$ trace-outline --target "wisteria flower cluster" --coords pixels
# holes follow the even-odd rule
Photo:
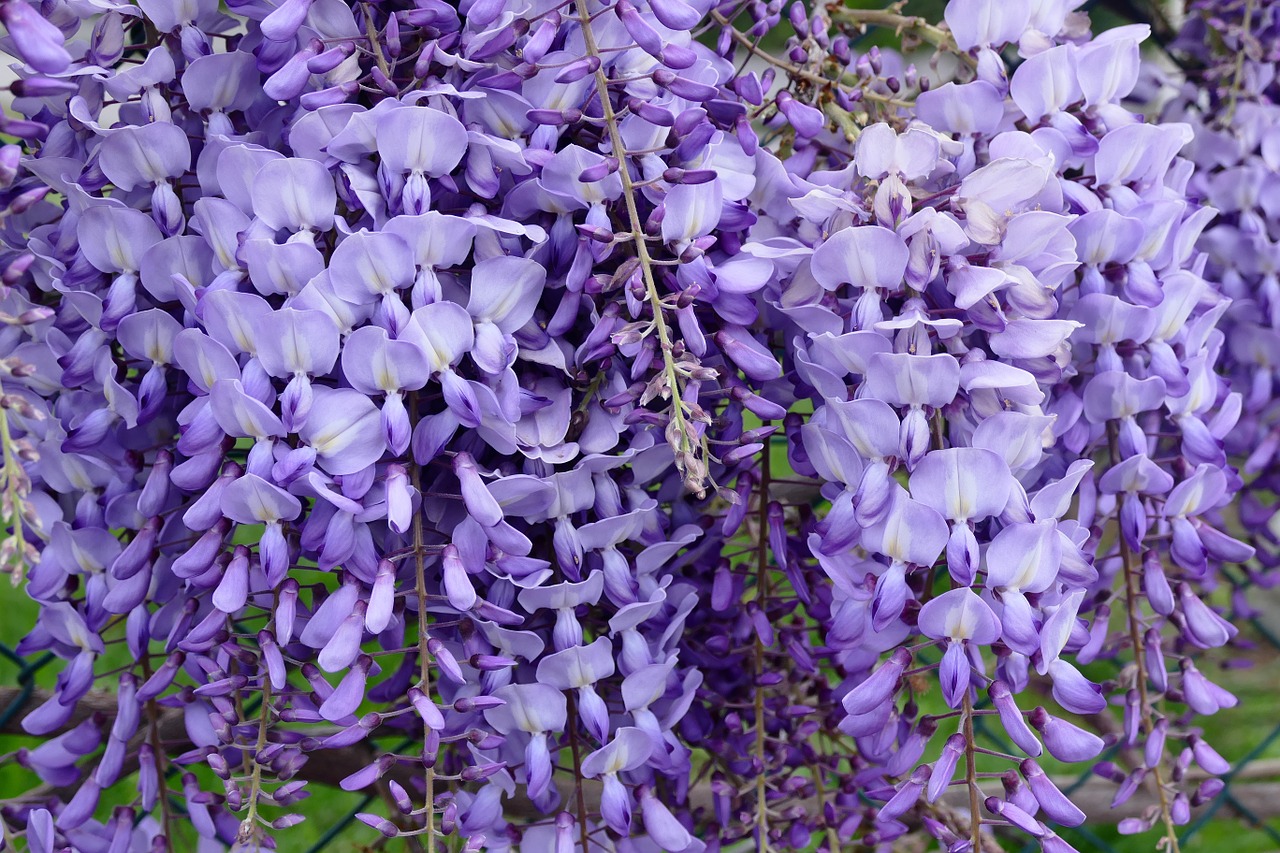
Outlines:
[[[419,849],[557,851],[839,850],[925,832],[956,853],[1018,835],[1053,853],[1074,849],[1057,832],[1086,818],[1041,764],[1047,757],[1115,781],[1117,805],[1146,788],[1156,804],[1121,829],[1158,832],[1168,845],[1228,769],[1197,721],[1237,702],[1196,663],[1237,635],[1221,600],[1225,566],[1253,559],[1235,524],[1241,455],[1258,446],[1245,470],[1268,468],[1276,438],[1269,334],[1250,298],[1275,309],[1274,216],[1255,171],[1280,152],[1257,118],[1237,161],[1204,167],[1196,129],[1182,120],[1147,121],[1125,103],[1141,75],[1142,24],[1093,33],[1078,0],[952,0],[937,24],[890,10],[705,0],[413,0],[1,0],[18,76],[2,149],[4,506],[12,528],[0,555],[41,611],[18,651],[54,653],[63,669],[21,721],[43,743],[13,756],[46,785],[0,807],[4,830],[36,853],[197,849],[258,849],[286,837],[318,783],[374,793],[367,834],[414,839]],[[872,26],[928,47],[916,60],[858,44]],[[1249,60],[1228,91],[1265,94],[1267,62]],[[1006,749],[980,746],[977,727],[996,728]],[[107,668],[109,645],[127,647],[132,664]],[[1251,380],[1244,348],[1269,368]],[[77,714],[105,694],[110,710]]]
[[[1195,4],[1174,47],[1181,60],[1181,79],[1164,80],[1177,91],[1164,114],[1191,125],[1196,133],[1185,154],[1196,166],[1188,191],[1219,212],[1199,242],[1208,259],[1207,273],[1232,301],[1221,323],[1228,338],[1221,369],[1243,396],[1242,420],[1228,437],[1227,451],[1242,461],[1241,470],[1246,479],[1238,509],[1242,522],[1258,530],[1259,566],[1267,572],[1250,572],[1251,581],[1272,585],[1271,571],[1280,561],[1280,519],[1273,520],[1277,451],[1280,447],[1280,411],[1275,404],[1277,372],[1280,367],[1280,141],[1280,11],[1271,4],[1208,2]],[[1247,613],[1249,605],[1244,601],[1238,607]]]

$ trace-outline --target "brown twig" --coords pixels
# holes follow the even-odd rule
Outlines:
[[[1154,730],[1154,723],[1148,690],[1148,675],[1145,658],[1143,630],[1139,620],[1140,592],[1140,568],[1122,530],[1118,537],[1122,563],[1127,623],[1136,666],[1136,681],[1139,694],[1141,726],[1145,736],[1150,737]],[[1178,838],[1162,776],[1162,759],[1150,768],[1157,796],[1161,818],[1164,825],[1166,842],[1165,853],[1181,853]],[[1108,439],[1112,465],[1119,464],[1120,458],[1116,421],[1108,422]]]

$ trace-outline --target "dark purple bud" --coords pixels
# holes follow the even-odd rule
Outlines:
[[[395,764],[395,756],[386,754],[379,757],[372,763],[341,780],[340,787],[348,791],[355,791],[364,789],[372,785],[389,771]]]
[[[428,651],[434,659],[441,672],[447,677],[459,684],[465,684],[466,680],[453,655],[438,638],[431,638],[427,644]]]
[[[1097,764],[1092,768],[1092,772],[1101,778],[1107,779],[1117,784],[1124,780],[1126,774],[1112,762],[1104,761]]]
[[[766,381],[780,376],[782,368],[773,354],[762,345],[756,338],[740,327],[732,326],[718,332],[713,336],[716,344],[726,356],[730,359],[751,379],[757,381]]]
[[[161,517],[157,516],[148,519],[132,540],[116,558],[111,567],[111,575],[119,580],[127,580],[137,574],[151,560],[162,521]]]
[[[655,83],[680,97],[697,102],[710,100],[719,96],[719,90],[714,87],[681,77],[665,68],[660,68],[653,71],[651,76]]]
[[[1179,583],[1178,588],[1178,597],[1184,622],[1184,635],[1195,645],[1204,649],[1216,648],[1224,645],[1238,633],[1238,629],[1220,616],[1186,583]]]
[[[664,43],[662,37],[644,18],[629,0],[618,0],[614,8],[615,13],[637,47],[655,58],[661,58]]]
[[[725,453],[721,457],[722,462],[727,465],[735,465],[743,461],[754,457],[764,449],[764,443],[752,443],[750,444],[740,445]]]
[[[374,66],[370,72],[370,76],[374,83],[387,95],[396,96],[399,94],[399,86],[385,74],[380,67]]]
[[[1045,832],[1044,826],[1026,811],[1014,804],[995,797],[988,797],[984,804],[989,812],[1003,818],[1034,837],[1042,837]]]
[[[628,109],[649,123],[662,127],[672,127],[675,123],[675,116],[666,108],[638,98],[633,98],[628,101]]]
[[[22,280],[36,259],[35,255],[25,251],[12,261],[6,267],[0,280],[6,285],[13,286]]]
[[[927,798],[930,803],[936,802],[954,777],[960,759],[966,754],[966,740],[964,735],[959,732],[950,736],[945,743],[940,756],[934,765],[929,781],[927,791]]]
[[[580,121],[582,117],[581,111],[575,108],[565,110],[541,109],[533,109],[526,112],[526,118],[537,124],[556,127],[566,126]]]
[[[599,162],[581,171],[577,179],[583,183],[593,183],[604,179],[618,170],[620,164],[618,159],[614,157],[606,157]]]
[[[669,68],[681,70],[691,67],[696,63],[698,56],[692,49],[666,42],[658,57],[662,64]]]
[[[79,90],[78,84],[69,80],[63,80],[40,76],[17,80],[10,85],[10,89],[16,97],[32,97],[37,98],[73,94]]]
[[[0,132],[22,139],[44,140],[50,132],[48,125],[35,121],[11,118],[6,115],[0,114]],[[26,5],[17,3],[9,3],[1,8],[10,8],[15,5]]]
[[[1197,807],[1217,797],[1225,788],[1225,783],[1222,779],[1216,778],[1211,778],[1203,781],[1198,787],[1191,799],[1191,805]]]
[[[762,104],[764,97],[759,78],[754,71],[738,76],[731,85],[737,94],[751,105],[758,106]]]
[[[367,813],[356,813],[356,819],[378,831],[387,838],[396,838],[399,834],[399,828],[391,821],[378,815]],[[359,790],[359,788],[354,788],[350,790]]]
[[[471,656],[468,663],[475,668],[483,672],[498,671],[512,667],[516,665],[516,661],[510,658],[498,656],[481,654]]]
[[[1231,765],[1199,735],[1192,735],[1188,740],[1192,750],[1196,763],[1206,771],[1213,774],[1225,774],[1231,770]]]
[[[1105,745],[1101,738],[1064,720],[1053,717],[1042,707],[1038,707],[1032,711],[1030,718],[1031,725],[1040,732],[1050,754],[1061,761],[1074,762],[1086,761],[1096,757],[1101,752]]]
[[[557,83],[566,84],[576,82],[591,74],[595,73],[600,67],[600,57],[591,56],[573,62],[565,66],[555,78]]]
[[[414,809],[414,804],[412,799],[406,789],[398,782],[393,779],[388,781],[388,788],[398,808],[402,814],[408,814]]]
[[[1078,826],[1085,821],[1086,815],[1076,806],[1058,789],[1035,761],[1027,759],[1020,763],[1019,768],[1027,782],[1036,800],[1050,819],[1066,826]]]
[[[299,102],[303,109],[309,111],[319,110],[323,107],[344,103],[359,90],[359,81],[350,81],[339,85],[312,92],[306,92],[300,96]]]
[[[465,768],[460,775],[463,781],[470,782],[481,781],[490,777],[506,768],[504,763],[498,763],[490,762],[482,764],[469,766]]]
[[[390,14],[384,28],[382,42],[387,55],[393,59],[397,58],[401,55],[402,47],[400,33],[400,25],[398,17]]]
[[[1138,789],[1148,772],[1146,768],[1140,768],[1133,771],[1124,778],[1113,798],[1111,806],[1115,808],[1129,800]]]
[[[1159,553],[1154,550],[1148,550],[1143,557],[1143,587],[1149,602],[1154,610],[1161,615],[1168,616],[1173,612],[1175,606],[1173,592],[1168,582]]]
[[[803,39],[808,37],[809,33],[809,25],[807,11],[804,5],[800,2],[796,2],[791,4],[788,10],[788,19],[796,33]]]
[[[779,110],[787,119],[800,137],[805,138],[811,138],[821,132],[826,124],[826,120],[821,111],[811,106],[796,101],[788,92],[784,91],[777,95],[777,105]]]
[[[307,66],[308,71],[314,74],[325,74],[334,69],[354,53],[355,47],[353,42],[345,42],[318,53],[308,59]]]
[[[24,213],[50,193],[51,191],[48,187],[38,186],[21,194],[9,204],[10,209],[15,213]]]
[[[785,417],[787,413],[786,409],[776,403],[765,399],[751,392],[743,386],[734,386],[731,393],[733,398],[758,417],[765,421],[780,420]]]
[[[1169,720],[1162,718],[1155,722],[1153,729],[1148,735],[1144,748],[1144,761],[1146,766],[1150,768],[1159,767],[1163,759],[1165,743],[1169,726]]]
[[[1011,691],[1005,682],[998,680],[990,685],[988,692],[998,713],[1002,724],[1012,740],[1029,756],[1036,757],[1042,753],[1042,747],[1018,708]]]
[[[663,172],[663,179],[671,183],[692,185],[708,183],[717,179],[718,175],[714,170],[706,169],[685,170],[678,168],[669,168]]]
[[[916,804],[925,785],[929,780],[933,769],[928,765],[922,765],[915,770],[909,778],[897,791],[880,810],[876,818],[878,823],[892,821],[904,814]]]
[[[751,122],[744,116],[739,116],[734,122],[734,132],[744,152],[750,156],[754,156],[758,147],[759,139]]]
[[[912,656],[906,649],[899,648],[864,681],[848,693],[841,703],[848,714],[856,716],[867,714],[892,701],[898,687],[902,673],[911,662]]]
[[[163,449],[158,451],[151,464],[152,465],[138,499],[138,511],[145,517],[157,517],[162,512],[169,493],[169,474],[172,467],[172,452]]]
[[[305,89],[310,81],[309,63],[315,56],[318,50],[313,46],[308,46],[297,52],[263,83],[263,92],[270,98],[277,101],[289,101],[300,95]],[[319,44],[317,39],[314,43]]]
[[[439,47],[439,41],[429,41],[420,52],[418,57],[414,65],[414,77],[421,79],[426,78],[430,72],[430,68],[434,60],[436,51]]]
[[[655,17],[667,28],[678,31],[685,30],[691,30],[702,20],[702,12],[682,0],[649,0],[649,7]]]
[[[314,0],[285,0],[261,21],[262,34],[268,39],[275,42],[290,40],[303,24]]]
[[[71,57],[65,47],[65,37],[60,29],[44,17],[38,9],[25,0],[7,0],[0,7],[0,20],[10,36],[12,48],[23,61],[37,71],[47,74],[55,74],[65,71],[71,63]]]
[[[488,708],[498,707],[506,704],[504,700],[495,696],[480,695],[472,697],[461,697],[453,703],[454,710],[460,713],[470,713],[476,711],[482,711]]]
[[[1170,815],[1174,825],[1184,825],[1189,822],[1191,815],[1191,805],[1190,800],[1185,792],[1180,791],[1176,794],[1170,807]]]

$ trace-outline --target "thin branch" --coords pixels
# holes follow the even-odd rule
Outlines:
[[[676,451],[676,464],[685,480],[686,487],[699,496],[704,494],[707,477],[705,455],[701,442],[695,447],[683,400],[671,334],[665,319],[665,307],[656,283],[643,225],[635,198],[636,194],[628,165],[625,161],[626,149],[612,104],[608,79],[601,61],[594,75],[597,94],[601,102],[602,114],[614,154],[623,163],[619,171],[631,234],[647,296],[653,315],[671,400],[672,423],[668,433],[668,440]],[[587,0],[574,0],[588,56],[601,59],[601,52],[593,31]],[[675,441],[670,436],[671,427],[676,432]]]
[[[254,751],[252,757],[252,770],[250,782],[247,813],[239,828],[237,841],[243,844],[255,842],[255,849],[261,850],[260,830],[257,824],[259,802],[262,786],[262,763],[256,759],[267,745],[268,727],[270,715],[271,684],[268,679],[263,679],[258,732]]]
[[[1236,52],[1234,73],[1228,95],[1228,99],[1223,121],[1224,125],[1230,125],[1236,112],[1239,96],[1243,83],[1246,54],[1251,36],[1255,0],[1246,0],[1242,30],[1240,37],[1240,44]]]
[[[569,691],[567,706],[568,725],[573,766],[574,790],[581,844],[583,853],[589,853],[589,835],[588,814],[581,770],[581,750],[578,732],[578,713],[575,691]]]
[[[793,78],[805,81],[821,87],[835,86],[850,91],[855,89],[840,80],[835,80],[796,65],[760,47],[758,43],[743,34],[733,26],[731,21],[713,9],[710,14],[715,21],[729,29],[732,38],[747,49],[749,53],[783,71]],[[869,89],[859,89],[864,99],[877,101],[897,106],[909,107],[913,104],[909,101],[895,98]]]
[[[864,28],[870,26],[892,29],[898,35],[909,31],[937,48],[957,55],[971,67],[976,67],[976,60],[968,54],[959,49],[951,33],[947,30],[932,24],[922,17],[902,14],[891,9],[863,9],[832,6],[827,8],[833,20],[850,24]]]
[[[419,507],[414,511],[412,524],[413,551],[415,570],[415,590],[417,598],[418,634],[419,686],[427,701],[431,701],[431,678],[429,654],[427,646],[429,638],[425,573],[425,538],[422,519],[423,507]],[[434,760],[426,761],[425,751],[432,740],[432,732],[424,717],[423,724],[423,756],[425,796],[425,853],[435,853],[436,846],[435,827],[435,785]],[[409,469],[410,484],[414,490],[420,492],[421,486],[421,468],[414,460]],[[409,394],[409,408],[411,420],[416,422],[418,415],[418,403],[416,391]]]
[[[755,693],[754,698],[755,724],[755,756],[757,765],[755,822],[757,835],[757,850],[761,853],[768,853],[767,778],[765,759],[765,741],[766,737],[764,691],[761,679],[765,671],[765,646],[756,629],[754,646]],[[760,474],[758,482],[756,545],[756,603],[763,613],[767,605],[769,590],[768,568],[769,560],[768,512],[771,469],[771,447],[767,444],[761,455]]]
[[[0,548],[4,563],[11,563],[11,583],[16,588],[22,583],[28,558],[33,556],[25,540],[23,521],[24,496],[27,480],[27,475],[18,458],[9,423],[9,409],[4,404],[4,391],[0,387],[0,442],[3,452],[3,466],[2,473],[6,521],[8,525],[6,540]]]
[[[1142,730],[1148,738],[1155,731],[1148,689],[1148,676],[1144,646],[1143,629],[1139,620],[1140,592],[1140,568],[1122,530],[1118,537],[1122,561],[1127,624],[1134,653]],[[1156,791],[1161,817],[1165,831],[1165,853],[1180,853],[1178,837],[1162,776],[1163,757],[1150,768]],[[1108,425],[1109,452],[1113,466],[1120,462],[1117,422],[1111,421]]]
[[[159,788],[158,797],[161,810],[163,834],[167,848],[174,837],[173,828],[173,817],[171,812],[165,766],[168,760],[164,746],[160,723],[163,712],[154,698],[146,701],[145,710],[151,749]],[[145,656],[141,660],[144,676],[149,679],[152,673],[149,658]],[[183,725],[185,731],[185,714]]]
[[[377,66],[389,81],[393,73],[383,52],[381,43],[378,36],[371,8],[369,3],[363,3],[363,7],[367,37],[370,41]]]
[[[977,780],[976,752],[975,743],[974,718],[971,688],[966,686],[963,699],[963,732],[965,739],[965,780],[968,796],[971,842],[973,851],[982,851],[981,810],[982,792]]]

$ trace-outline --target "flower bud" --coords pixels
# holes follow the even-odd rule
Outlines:
[[[864,681],[847,694],[842,701],[845,711],[854,716],[866,714],[891,701],[898,688],[901,676],[911,661],[911,653],[900,647]]]
[[[1029,758],[1020,763],[1019,768],[1023,776],[1027,781],[1034,797],[1049,818],[1058,823],[1068,826],[1078,826],[1085,821],[1086,815],[1065,796],[1053,783],[1036,762]]]

